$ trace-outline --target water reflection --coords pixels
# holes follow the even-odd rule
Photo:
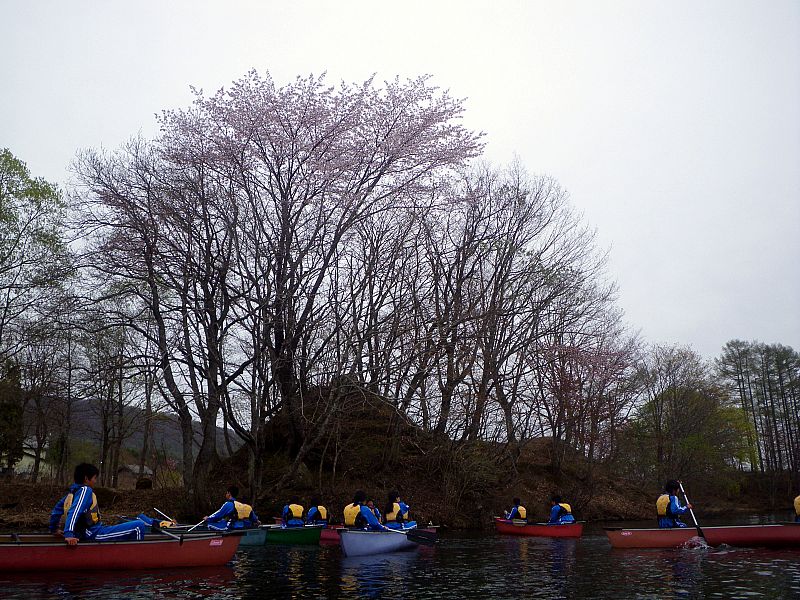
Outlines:
[[[743,598],[800,598],[800,550],[767,550],[723,548],[612,550],[604,536],[586,536],[580,540],[456,534],[445,537],[435,548],[421,547],[416,551],[368,557],[345,558],[338,547],[284,546],[242,548],[230,567],[123,573],[37,573],[12,575],[0,573],[0,597],[18,599],[58,598],[71,599],[215,598],[221,600],[275,598],[355,598],[475,599],[515,598],[580,599]]]
[[[83,598],[118,598],[149,599],[154,597],[154,590],[158,590],[158,598],[209,598],[218,594],[219,590],[229,587],[235,579],[234,569],[229,566],[128,572],[110,571],[48,572],[0,573],[0,587],[3,591],[0,597],[25,599],[52,598],[74,599]]]
[[[418,551],[411,551],[363,557],[344,557],[341,562],[342,567],[340,589],[344,594],[365,598],[375,598],[380,597],[390,590],[395,594],[400,591],[404,596],[411,592],[405,586],[408,579],[409,571],[418,560]]]

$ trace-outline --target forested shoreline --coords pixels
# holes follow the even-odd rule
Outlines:
[[[31,480],[42,480],[46,461],[54,481],[65,482],[78,456],[102,464],[103,485],[116,488],[118,468],[130,459],[164,476],[163,484],[180,480],[199,513],[213,503],[220,477],[232,472],[246,487],[246,497],[263,501],[301,481],[331,496],[339,476],[392,483],[412,463],[420,480],[444,481],[463,496],[498,473],[510,490],[546,473],[548,484],[590,489],[610,475],[650,490],[677,476],[704,492],[736,496],[749,482],[766,487],[776,507],[800,485],[800,354],[787,346],[732,339],[711,362],[684,345],[655,345],[637,335],[616,304],[616,286],[607,273],[607,257],[559,184],[516,163],[500,168],[482,163],[483,135],[460,124],[464,104],[424,79],[331,86],[321,77],[300,78],[282,87],[253,71],[223,91],[197,97],[190,107],[162,112],[156,139],[133,138],[115,151],[80,150],[71,168],[74,181],[66,191],[33,176],[9,148],[0,161],[0,367],[0,459],[10,472],[29,446],[35,458]],[[81,445],[72,434],[77,404],[92,409],[98,430]],[[155,424],[174,414],[181,437],[180,452],[166,452]],[[525,450],[547,439],[546,463],[532,470]],[[134,431],[142,435],[137,448],[128,447]]]

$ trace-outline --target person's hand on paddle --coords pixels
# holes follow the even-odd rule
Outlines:
[[[62,529],[58,529],[52,532],[52,534],[53,536],[58,537],[63,537],[63,531]]]
[[[66,543],[71,546],[76,546],[78,543],[78,538],[72,537],[68,538],[65,538]]]

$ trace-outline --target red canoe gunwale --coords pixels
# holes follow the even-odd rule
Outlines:
[[[69,546],[63,541],[53,541],[53,536],[41,535],[6,535],[0,535],[0,571],[89,570],[134,570],[167,568],[220,566],[229,562],[238,548],[241,535],[213,535],[188,537],[181,540],[159,536],[147,537],[140,541],[100,542],[81,541],[77,546]]]
[[[501,534],[536,537],[565,538],[578,538],[582,536],[583,524],[579,522],[564,524],[531,523],[523,524],[518,524],[500,517],[494,517],[494,521],[497,532]]]
[[[725,545],[744,547],[767,547],[800,548],[800,525],[788,524],[768,524],[763,525],[723,526],[701,527],[707,543],[712,546]],[[691,539],[698,536],[697,530],[692,526],[684,528],[664,529],[640,529],[606,528],[605,532],[613,548],[673,548],[682,546]]]

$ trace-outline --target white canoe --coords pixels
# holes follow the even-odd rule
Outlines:
[[[404,533],[389,531],[370,531],[341,529],[339,533],[341,546],[345,556],[351,557],[356,556],[364,556],[388,553],[416,548],[418,544],[409,540]]]

